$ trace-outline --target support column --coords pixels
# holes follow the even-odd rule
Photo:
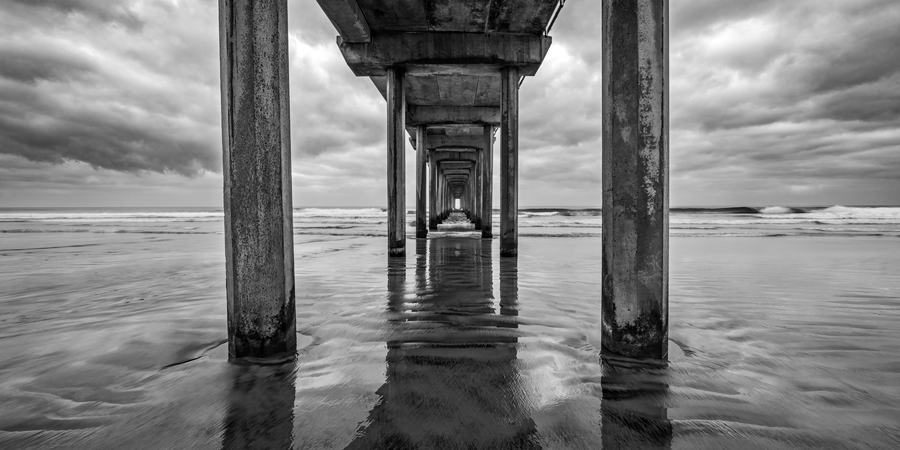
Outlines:
[[[477,160],[473,165],[472,169],[470,170],[469,181],[467,185],[467,197],[469,200],[469,209],[472,223],[477,225],[477,198],[475,194],[476,178],[476,172]]]
[[[460,202],[465,205],[464,208],[467,216],[471,221],[473,217],[472,217],[470,209],[471,209],[470,186],[471,188],[471,177],[465,178],[465,183],[463,186],[463,200]]]
[[[437,222],[439,223],[443,221],[443,216],[445,205],[445,190],[443,181],[443,177],[440,170],[440,168],[438,165],[437,174],[437,187],[438,191],[437,202],[438,205],[437,210]]]
[[[472,186],[473,178],[471,172],[468,178],[466,178],[466,190],[465,194],[466,198],[466,213],[469,217],[469,220],[473,223],[475,223],[475,216],[472,212],[473,199],[472,198]]]
[[[429,230],[433,231],[437,229],[437,207],[438,203],[437,196],[438,195],[437,188],[437,171],[436,169],[437,165],[435,151],[431,150],[429,152],[429,166],[430,178],[429,182],[430,186],[429,199]]]
[[[492,137],[493,131],[492,126],[484,126],[484,139],[482,161],[482,176],[483,180],[482,189],[482,211],[481,215],[482,221],[482,238],[488,239],[492,239],[492,204],[492,163],[493,159],[492,154]]]
[[[518,68],[508,67],[501,70],[501,165],[500,169],[501,181],[500,256],[517,256],[518,244],[517,212],[518,198],[517,200],[518,186],[517,178],[518,172],[518,83],[519,79]]]
[[[427,172],[426,143],[426,126],[417,126],[416,132],[417,136],[416,167],[416,238],[427,238],[428,230],[426,215],[427,183],[426,170]]]
[[[295,294],[293,262],[292,194],[289,102],[287,0],[252,1],[248,0],[219,0],[225,239],[227,309],[229,358],[264,357],[284,353],[292,357],[296,350]]]
[[[388,252],[390,256],[405,256],[406,227],[405,182],[405,105],[403,83],[403,68],[390,68],[387,72],[387,153],[388,231]]]
[[[620,1],[603,1],[603,130],[602,177],[603,181],[602,342],[605,348],[631,357],[663,359],[667,357],[668,335],[668,167],[669,132],[668,101],[668,0]]]
[[[442,208],[441,221],[446,220],[450,209],[449,194],[449,187],[446,178],[442,173],[441,178],[441,185],[443,189],[442,202]]]
[[[480,230],[483,222],[482,215],[482,205],[483,199],[481,198],[482,188],[482,180],[483,176],[481,167],[483,163],[483,150],[476,150],[476,160],[473,169],[474,182],[473,191],[473,195],[475,202],[473,209],[473,212],[475,216],[475,229]]]
[[[438,188],[438,207],[437,211],[438,211],[437,219],[439,223],[443,221],[444,217],[443,216],[445,208],[446,203],[445,202],[445,187],[444,183],[443,176],[440,170],[440,166],[439,165],[437,170],[438,178],[437,184]]]

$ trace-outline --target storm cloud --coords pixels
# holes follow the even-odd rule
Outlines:
[[[900,203],[900,3],[890,0],[824,1],[726,0],[670,2],[671,142],[672,204],[769,204]],[[28,201],[51,203],[62,193],[94,193],[98,185],[135,186],[134,192],[156,193],[142,202],[164,205],[181,192],[198,201],[220,202],[221,160],[217,2],[213,0],[95,1],[14,0],[0,3],[0,162],[0,207]],[[336,48],[334,28],[313,0],[290,0],[289,7],[295,202],[299,205],[383,205],[385,201],[385,102],[368,79],[354,77]],[[600,1],[575,0],[567,2],[551,33],[555,41],[542,68],[521,86],[521,205],[598,206],[600,195],[601,96]]]

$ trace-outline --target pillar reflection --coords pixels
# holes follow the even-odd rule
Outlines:
[[[293,361],[269,365],[252,364],[244,361],[232,364],[233,376],[232,388],[228,398],[229,402],[222,438],[222,449],[261,449],[292,448],[293,412],[295,397],[295,362]]]
[[[660,360],[638,360],[615,354],[605,349],[601,355],[602,413],[602,441],[604,449],[671,449],[672,433],[672,424],[668,418],[665,403],[668,391],[667,375],[668,371],[668,362]]]
[[[514,258],[501,264],[500,309],[496,308],[493,290],[493,260],[489,241],[474,239],[435,238],[417,243],[414,290],[414,296],[396,280],[388,282],[391,329],[387,339],[386,382],[377,391],[381,401],[370,411],[364,427],[347,449],[481,448],[540,449],[535,425],[528,412],[517,361],[518,325],[517,272]],[[395,298],[406,298],[405,302],[395,302]]]

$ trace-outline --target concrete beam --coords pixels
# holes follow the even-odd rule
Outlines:
[[[476,107],[454,106],[422,106],[410,105],[407,121],[407,126],[430,125],[469,125],[473,124],[484,125],[497,125],[500,121],[500,107]]]
[[[632,357],[666,359],[668,346],[668,190],[669,185],[668,0],[639,0],[635,1],[604,1],[602,9],[603,88],[602,171],[603,188],[602,207],[603,244],[602,249],[602,345],[612,351]]]
[[[466,136],[450,136],[430,135],[428,138],[428,148],[432,149],[451,148],[470,149],[474,150],[479,148],[483,145],[483,141],[481,137],[476,135]]]
[[[371,41],[371,31],[368,23],[356,0],[316,0],[329,19],[340,34],[344,41],[360,43]]]
[[[436,125],[434,126],[429,126],[427,134],[430,140],[438,136],[445,139],[436,140],[450,147],[454,147],[453,143],[450,139],[457,137],[474,137],[483,135],[483,126],[463,125]],[[471,145],[475,141],[473,138],[459,142],[463,145],[468,146],[460,148],[466,148],[470,151],[475,148],[481,148],[481,145]],[[415,147],[415,127],[407,127],[407,131],[410,135],[411,143]]]
[[[286,0],[219,0],[223,159],[226,280],[229,358],[260,357],[282,354],[293,356],[296,350],[296,337],[292,202],[287,4]]]
[[[458,161],[452,160],[454,161],[444,161],[440,162],[440,167],[446,169],[467,169],[472,168],[476,161]]]
[[[462,125],[454,125],[449,124],[445,125],[437,125],[429,127],[429,135],[461,136],[465,135],[472,136],[474,135],[481,136],[483,127],[479,125],[466,124]],[[497,108],[499,118],[499,107],[498,110]]]
[[[476,151],[458,151],[454,149],[452,150],[432,150],[433,154],[432,162],[439,164],[445,161],[471,162],[476,160]]]
[[[545,57],[553,40],[548,36],[528,35],[462,33],[425,33],[375,32],[368,43],[350,42],[338,36],[337,43],[347,64],[356,76],[384,76],[388,68],[396,66],[410,66],[406,69],[412,74],[431,74],[451,71],[455,74],[497,73],[502,67],[518,67],[522,76],[534,75]]]

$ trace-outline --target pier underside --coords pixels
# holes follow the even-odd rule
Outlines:
[[[368,77],[386,100],[387,255],[399,258],[406,257],[407,240],[405,163],[407,150],[415,151],[415,230],[416,238],[425,238],[451,217],[465,217],[484,239],[493,239],[494,144],[499,144],[499,256],[518,256],[519,90],[524,78],[536,75],[553,42],[549,34],[564,0],[316,0],[337,30],[337,47],[354,75]],[[603,242],[602,297],[604,346],[628,356],[665,358],[668,326],[668,4],[666,0],[604,0],[601,36],[604,62],[603,143]],[[234,357],[293,351],[294,321],[287,65],[286,0],[221,0],[223,120],[229,308],[229,328]]]

